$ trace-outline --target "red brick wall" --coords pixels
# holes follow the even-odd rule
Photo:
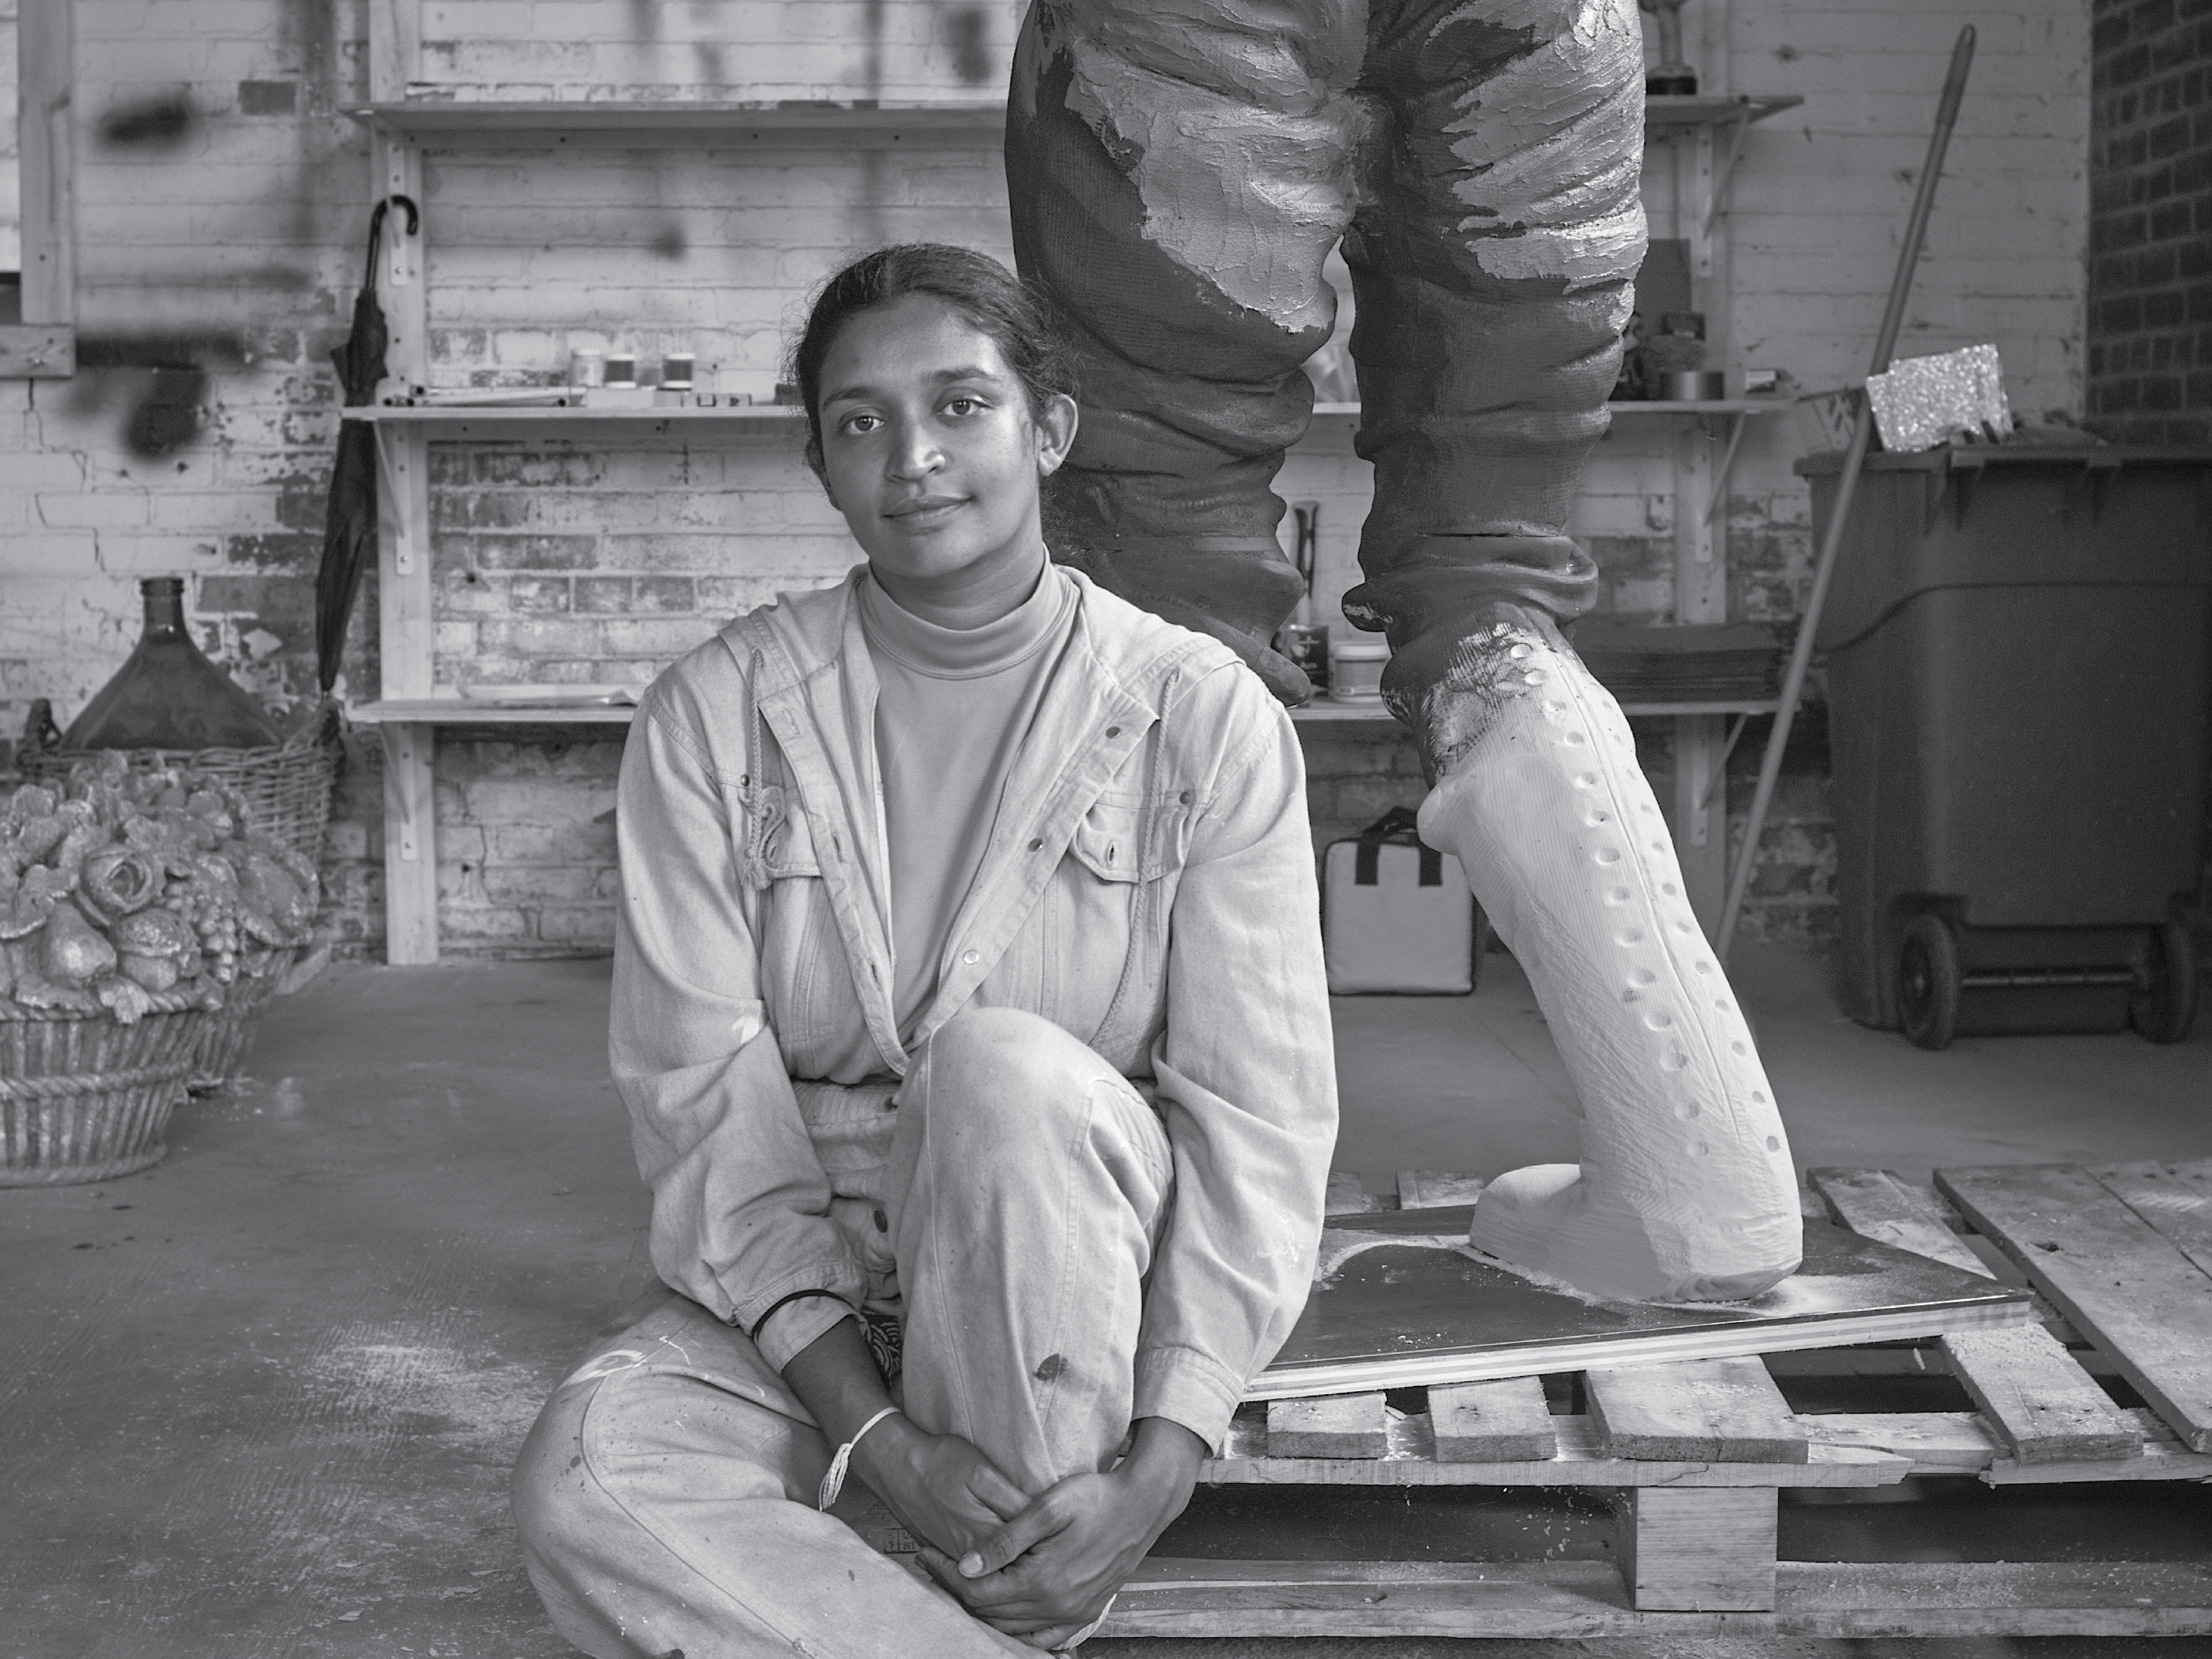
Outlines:
[[[2088,379],[2089,423],[2108,437],[2137,442],[2203,443],[2212,440],[2212,0],[2096,0],[2094,11]]]

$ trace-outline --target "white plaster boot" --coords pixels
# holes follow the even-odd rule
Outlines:
[[[1617,703],[1572,653],[1534,629],[1498,623],[1463,647],[1462,665],[1480,659],[1486,714],[1475,738],[1438,780],[1419,815],[1424,841],[1457,857],[1492,921],[1527,974],[1582,1103],[1582,1163],[1515,1170],[1492,1182],[1477,1204],[1469,1240],[1480,1249],[1600,1294],[1637,1300],[1731,1300],[1758,1295],[1798,1266],[1802,1237],[1791,1158],[1773,1096],[1726,977],[1689,906],[1672,843]]]

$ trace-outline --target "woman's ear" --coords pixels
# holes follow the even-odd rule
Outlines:
[[[1036,424],[1039,477],[1049,477],[1066,460],[1079,427],[1079,415],[1075,401],[1065,394],[1054,394],[1046,403]]]

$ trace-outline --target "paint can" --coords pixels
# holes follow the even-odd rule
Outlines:
[[[603,385],[610,388],[634,388],[636,385],[636,359],[634,351],[609,352],[605,356]]]
[[[568,364],[567,383],[570,387],[588,388],[605,384],[605,355],[596,349],[583,348],[572,351]]]
[[[678,391],[690,391],[693,386],[696,358],[691,352],[679,352],[665,354],[662,363],[660,384],[665,390]]]
[[[1279,653],[1305,672],[1316,694],[1327,694],[1330,686],[1329,628],[1326,625],[1287,623],[1279,631],[1276,647]]]
[[[1337,641],[1330,646],[1330,696],[1333,701],[1358,703],[1376,703],[1381,700],[1382,674],[1390,657],[1390,649],[1386,641],[1369,637]]]

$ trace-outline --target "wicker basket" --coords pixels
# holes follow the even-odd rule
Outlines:
[[[234,1077],[262,1013],[274,996],[276,988],[300,953],[296,951],[279,952],[264,972],[254,975],[240,974],[228,988],[224,1006],[210,1013],[188,1085],[195,1093],[216,1090]]]
[[[16,752],[16,765],[25,783],[59,783],[76,763],[120,754],[133,772],[189,769],[240,793],[252,817],[251,828],[318,864],[342,748],[340,710],[335,702],[326,702],[319,714],[282,744],[245,749],[70,750],[44,747],[27,738]]]
[[[152,997],[153,1010],[127,1026],[104,1010],[97,1014],[28,1010],[0,997],[0,1188],[85,1183],[118,1177],[151,1166],[164,1156],[163,1133],[204,1044],[209,1013],[187,996],[171,992]]]

